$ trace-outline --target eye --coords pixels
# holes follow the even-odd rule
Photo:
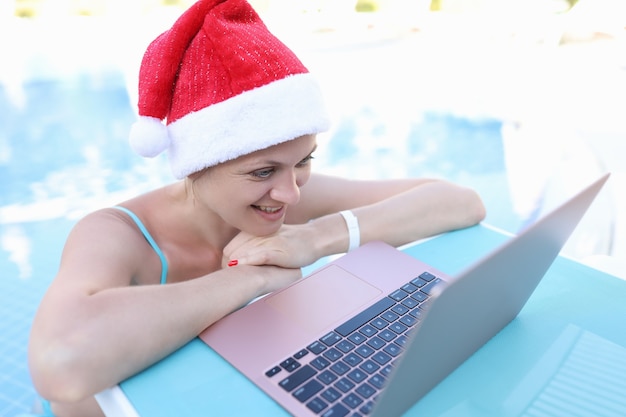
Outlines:
[[[268,178],[275,172],[274,168],[265,168],[257,170],[251,172],[251,175],[257,178],[262,179]]]
[[[315,157],[311,154],[310,154],[302,160],[295,166],[300,167],[302,167],[308,165],[314,158]]]

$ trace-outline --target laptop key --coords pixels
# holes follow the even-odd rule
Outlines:
[[[395,333],[400,334],[404,333],[407,329],[408,327],[403,324],[399,322],[396,322],[391,325],[390,324],[390,329],[394,331]]]
[[[306,402],[325,387],[317,380],[313,379],[303,385],[295,390],[292,395],[301,402]]]
[[[405,315],[407,316],[403,316],[399,321],[400,322],[408,327],[411,327],[417,323],[417,320],[413,317],[410,315]]]
[[[371,413],[373,409],[374,402],[373,401],[369,401],[363,405],[359,410],[361,413],[367,415]]]
[[[319,397],[313,398],[306,406],[312,411],[317,414],[324,410],[324,409],[328,407],[328,404],[324,401],[322,400]]]
[[[281,371],[282,369],[280,366],[276,366],[266,372],[265,374],[267,377],[271,377],[275,375]]]
[[[389,297],[398,302],[402,301],[404,299],[408,296],[408,293],[401,289],[398,289],[389,295]]]
[[[373,337],[367,341],[367,345],[374,349],[379,349],[385,346],[386,342],[382,339],[378,337]]]
[[[422,292],[428,295],[432,295],[432,293],[433,289],[444,282],[444,281],[439,278],[436,278],[430,282],[425,286],[421,288]]]
[[[391,310],[399,315],[403,315],[407,313],[409,310],[410,309],[401,304],[396,304]]]
[[[289,358],[280,363],[280,366],[284,369],[289,372],[291,372],[300,367],[300,363],[293,358]]]
[[[389,342],[396,338],[397,337],[396,333],[393,332],[387,329],[385,329],[378,334],[378,338],[379,337],[387,342]]]
[[[351,352],[343,358],[343,361],[353,367],[357,365],[364,360],[359,356],[352,352]]]
[[[342,361],[338,361],[340,362],[335,363],[330,369],[334,372],[339,375],[343,375],[351,369],[350,366],[349,366]]]
[[[362,397],[366,399],[367,399],[373,395],[377,392],[375,388],[366,383],[364,383],[358,387],[355,391]]]
[[[381,330],[385,328],[388,324],[389,323],[385,320],[379,317],[378,317],[371,321],[370,322],[371,325],[379,330]]]
[[[343,355],[340,351],[334,348],[332,348],[323,353],[324,357],[332,362],[334,362],[341,358]]]
[[[398,356],[402,351],[402,348],[401,348],[397,345],[392,343],[388,345],[382,350],[391,356],[396,357],[394,356]]]
[[[359,369],[353,369],[347,376],[353,381],[357,383],[359,383],[366,379],[368,375],[364,372]]]
[[[412,284],[417,287],[420,288],[427,284],[429,282],[419,277],[412,280],[411,283]]]
[[[387,321],[391,323],[398,319],[398,314],[397,314],[392,311],[386,311],[380,316],[383,318]]]
[[[371,377],[368,381],[369,383],[378,389],[382,389],[386,381],[386,378],[379,374],[376,374]]]
[[[328,360],[322,357],[315,357],[309,364],[315,368],[319,370],[321,370],[325,368],[331,364],[332,363]]]
[[[322,343],[318,341],[316,341],[312,343],[306,348],[314,354],[319,354],[328,348]]]
[[[320,339],[320,341],[329,347],[334,345],[336,343],[341,340],[341,336],[340,336],[334,332],[330,332]]]
[[[381,369],[381,370],[380,374],[384,376],[384,377],[388,377],[391,372],[392,372],[393,368],[391,364],[388,364],[388,365]]]
[[[404,335],[400,335],[395,341],[394,339],[394,343],[398,344],[400,346],[405,346],[408,340],[408,338]]]
[[[380,300],[335,329],[335,332],[345,337],[371,320],[394,305],[394,302],[391,298],[385,297]]]
[[[329,385],[333,382],[338,378],[334,373],[328,370],[323,372],[318,376],[318,380],[327,385]]]
[[[429,282],[435,279],[437,277],[432,274],[428,272],[424,272],[417,277],[420,278],[424,280]]]
[[[309,353],[310,352],[306,349],[302,349],[292,356],[296,359],[300,359]]]
[[[359,329],[359,332],[368,337],[370,337],[376,334],[377,330],[372,326],[368,324],[364,326]]]
[[[335,389],[331,387],[330,387],[322,393],[321,396],[322,397],[330,403],[337,401],[342,395],[341,392],[340,392]]]
[[[343,397],[342,402],[350,408],[353,409],[357,408],[357,407],[363,403],[363,399],[362,399],[357,395],[353,393],[351,393],[344,398]]]
[[[329,409],[320,416],[325,417],[345,417],[350,411],[349,409],[342,405],[343,404],[338,403]]]
[[[355,352],[359,354],[361,357],[366,358],[372,355],[375,351],[370,347],[366,344],[360,346],[355,349]]]
[[[335,347],[339,350],[344,353],[347,353],[355,347],[356,346],[352,343],[346,340],[343,340],[337,344],[336,345]]]
[[[280,386],[287,391],[290,392],[309,379],[314,376],[317,372],[315,369],[307,365],[305,365],[300,369],[284,379],[279,382]]]
[[[411,295],[411,299],[412,298],[419,302],[425,301],[428,297],[429,296],[425,293],[421,291],[418,291]]]
[[[355,384],[348,379],[346,378],[342,378],[334,384],[334,387],[341,391],[341,392],[345,393],[349,392],[352,388],[354,388]]]
[[[371,357],[376,362],[381,365],[384,365],[391,361],[392,357],[382,351],[380,351]]]
[[[413,308],[415,309],[411,310],[409,314],[413,317],[417,319],[421,319],[424,313],[422,312],[424,311],[419,308]]]
[[[371,360],[367,360],[362,364],[358,367],[363,370],[369,374],[372,374],[377,371],[380,367],[380,366]]]
[[[418,301],[417,301],[413,298],[407,298],[402,301],[402,305],[403,305],[409,309],[416,307],[419,303]]]

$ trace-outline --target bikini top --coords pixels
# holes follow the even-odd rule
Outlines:
[[[144,225],[138,217],[131,211],[123,207],[119,206],[112,207],[126,213],[136,224],[140,230],[147,241],[151,246],[158,256],[161,262],[162,269],[161,276],[161,284],[166,284],[167,278],[168,266],[167,261],[163,253]]]

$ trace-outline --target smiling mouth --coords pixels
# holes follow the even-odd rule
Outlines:
[[[281,210],[283,208],[281,207],[269,207],[265,206],[251,205],[256,209],[266,213],[271,214],[275,213]]]

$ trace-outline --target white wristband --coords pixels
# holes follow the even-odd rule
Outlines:
[[[356,216],[349,210],[345,210],[340,212],[344,219],[347,225],[349,237],[349,243],[348,252],[354,250],[360,246],[360,232],[358,220]]]

